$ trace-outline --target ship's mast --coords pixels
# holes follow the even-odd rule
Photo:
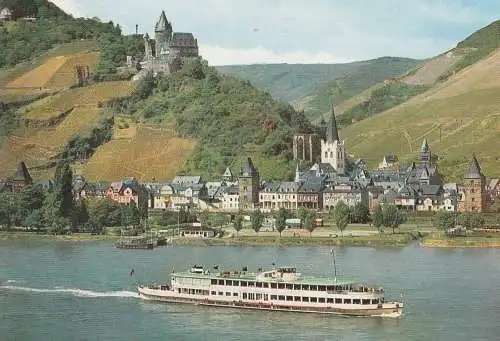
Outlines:
[[[334,280],[336,283],[337,279],[337,275],[336,264],[334,248],[331,249],[331,250],[333,266],[334,274]]]

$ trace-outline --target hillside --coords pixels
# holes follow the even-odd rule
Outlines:
[[[131,174],[143,180],[165,180],[179,172],[203,175],[207,178],[218,178],[229,165],[237,173],[243,159],[249,156],[254,158],[263,178],[274,179],[291,176],[293,172],[291,145],[293,133],[299,130],[312,131],[313,127],[305,117],[290,106],[272,99],[268,94],[237,78],[220,74],[213,68],[196,59],[185,65],[183,71],[169,76],[155,78],[151,75],[139,83],[133,95],[111,102],[110,109],[137,125],[137,129],[121,138],[115,138],[101,147],[90,159],[83,173],[93,178],[102,173],[102,179],[109,180],[118,174]],[[126,130],[130,129],[130,124],[121,123]]]
[[[97,39],[106,35],[119,33],[119,29],[112,23],[102,23],[96,20],[80,18],[76,19],[64,12],[51,2],[44,0],[0,0],[0,8],[7,7],[12,9],[14,13],[14,20],[6,23],[0,23],[0,59],[0,68],[10,68],[20,63],[37,57],[59,44],[63,44],[82,39]],[[34,20],[22,20],[27,16],[32,17]]]
[[[500,42],[497,38],[500,34],[500,21],[496,21],[472,34],[464,40],[458,43],[456,47],[429,60],[422,65],[412,70],[403,76],[380,83],[340,105],[338,113],[343,114],[338,123],[345,126],[382,112],[406,101],[411,98],[428,90],[439,84],[466,67],[488,56],[491,52],[500,47]],[[326,117],[327,113],[322,116]]]
[[[485,174],[491,177],[500,177],[500,172],[498,152],[500,124],[500,50],[496,50],[488,57],[465,68],[423,93],[410,99],[406,102],[382,113],[351,125],[341,131],[341,135],[345,138],[350,153],[366,159],[371,166],[375,166],[385,154],[397,153],[404,161],[414,159],[423,138],[428,138],[432,151],[439,156],[439,167],[446,176],[446,181],[460,181],[472,153],[476,153]]]
[[[25,161],[30,168],[31,174],[36,178],[42,179],[51,178],[54,164],[67,143],[74,136],[86,134],[96,126],[103,117],[102,111],[99,107],[101,103],[116,97],[124,96],[130,93],[134,87],[128,82],[107,82],[85,87],[62,91],[34,102],[22,107],[11,114],[18,117],[18,127],[12,127],[11,131],[7,132],[9,136],[0,143],[0,179],[12,175],[19,161]]]
[[[314,119],[320,114],[329,110],[331,103],[338,104],[375,84],[385,80],[405,73],[409,70],[422,63],[422,61],[404,58],[383,57],[377,59],[359,62],[340,64],[266,64],[256,65],[222,66],[216,67],[219,71],[236,76],[249,81],[259,88],[269,92],[275,98],[292,103],[297,110],[305,110],[309,118]]]

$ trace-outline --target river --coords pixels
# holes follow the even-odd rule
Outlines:
[[[342,247],[335,249],[339,273],[384,286],[388,295],[398,299],[402,289],[406,305],[405,315],[399,318],[365,318],[337,317],[297,313],[250,311],[182,305],[172,305],[155,303],[138,298],[134,290],[136,282],[159,282],[165,280],[172,269],[182,270],[194,264],[221,265],[230,268],[238,269],[245,265],[251,270],[260,267],[269,267],[272,263],[295,266],[304,273],[318,275],[332,273],[329,247],[208,247],[180,246],[158,248],[152,251],[124,251],[106,243],[83,243],[29,240],[12,242],[2,241],[0,245],[0,340],[253,340],[445,340],[498,339],[500,334],[500,249],[430,249],[421,247],[416,244],[401,248]],[[132,268],[136,271],[134,277],[129,274]]]

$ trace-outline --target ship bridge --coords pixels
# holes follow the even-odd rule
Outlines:
[[[268,271],[265,271],[256,276],[257,281],[258,280],[265,280],[274,279],[286,281],[294,281],[298,279],[301,275],[301,274],[296,272],[296,268],[292,267],[282,267]]]

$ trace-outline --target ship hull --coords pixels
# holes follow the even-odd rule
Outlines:
[[[288,305],[283,303],[253,302],[238,300],[228,301],[230,300],[215,300],[209,297],[204,298],[182,297],[173,291],[151,289],[142,286],[138,286],[138,291],[141,296],[149,300],[160,302],[178,304],[187,304],[228,308],[273,311],[310,313],[334,315],[379,317],[398,317],[402,315],[403,311],[403,303],[399,302],[385,302],[381,307],[369,308],[341,308],[333,306],[326,306],[322,307],[302,305],[301,306],[293,305]]]

